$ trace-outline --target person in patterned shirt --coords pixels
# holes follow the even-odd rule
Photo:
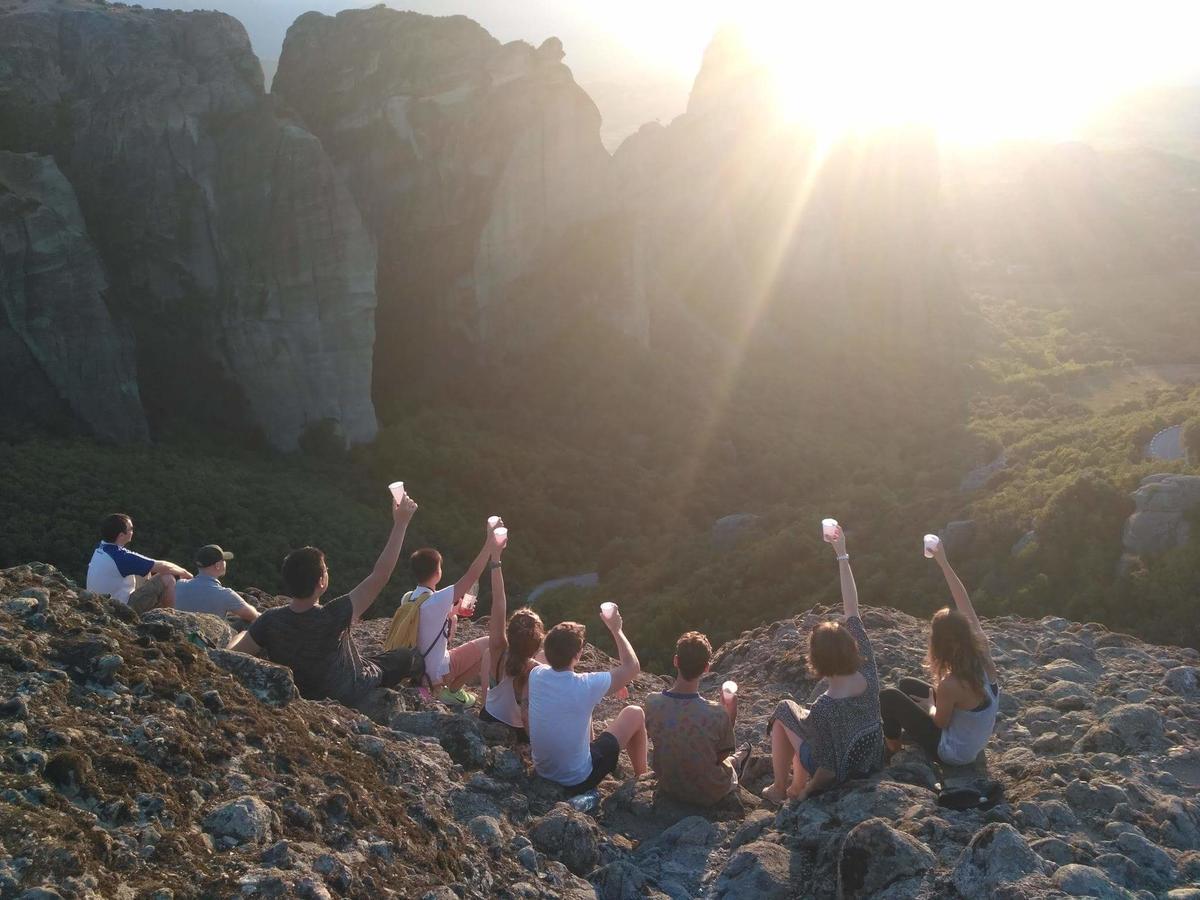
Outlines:
[[[792,700],[781,701],[767,724],[772,745],[773,783],[762,792],[765,799],[777,804],[789,798],[801,800],[852,778],[869,773],[882,765],[884,744],[881,722],[878,673],[871,643],[859,615],[857,591],[842,530],[838,527],[831,543],[838,559],[844,611],[843,620],[822,622],[813,627],[809,637],[808,666],[814,677],[827,680],[827,688],[808,711]],[[788,784],[789,767],[793,776]]]
[[[705,635],[695,631],[685,633],[678,639],[674,659],[677,675],[671,689],[648,696],[645,703],[647,733],[653,746],[651,763],[658,779],[658,789],[667,795],[698,806],[711,806],[729,794],[738,785],[738,770],[749,754],[749,744],[734,755],[734,731],[737,697],[722,695],[722,703],[705,700],[699,693],[699,680],[708,671],[712,653],[711,644]]]

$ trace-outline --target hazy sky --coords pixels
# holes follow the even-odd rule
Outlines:
[[[1193,48],[1200,29],[1200,0],[908,0],[839,0],[832,2],[729,0],[411,0],[387,5],[435,15],[463,14],[475,19],[502,41],[524,39],[536,45],[550,35],[561,38],[576,79],[593,93],[615,132],[605,136],[610,143],[653,117],[667,120],[681,112],[707,43],[722,24],[740,24],[781,79],[783,103],[804,117],[833,128],[890,118],[921,119],[968,140],[1010,136],[1066,137],[1112,97],[1152,83],[1200,82],[1200,60]],[[170,7],[222,9],[244,22],[259,56],[277,59],[287,26],[305,10],[327,12],[373,4],[330,0],[185,0]]]
[[[1143,81],[1194,76],[1199,68],[1193,46],[1200,31],[1200,2],[1189,0],[1002,0],[932,0],[901,3],[890,0],[840,0],[836,2],[781,2],[710,0],[412,0],[388,5],[438,15],[462,13],[479,21],[501,40],[524,39],[536,44],[551,34],[560,37],[582,78],[604,77],[628,64],[667,70],[681,78],[692,78],[705,45],[721,22],[735,20],[763,26],[802,52],[810,40],[841,45],[850,53],[863,34],[884,29],[899,45],[933,32],[953,43],[1008,43],[1012,52],[1011,62],[1019,66],[1027,53],[1059,55],[1065,65],[1079,65],[1100,76],[1111,65]],[[261,56],[276,57],[287,25],[307,9],[329,12],[372,4],[329,0],[213,0],[156,5],[189,8],[217,8],[233,13],[245,23]]]

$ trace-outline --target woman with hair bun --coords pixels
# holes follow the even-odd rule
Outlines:
[[[942,608],[932,617],[926,662],[933,684],[909,677],[902,678],[897,688],[884,689],[879,697],[888,755],[900,749],[904,735],[922,747],[931,760],[954,765],[969,765],[985,747],[994,729],[999,705],[998,679],[989,644],[965,587],[947,560],[943,543],[931,548],[935,560],[942,570],[957,608]]]

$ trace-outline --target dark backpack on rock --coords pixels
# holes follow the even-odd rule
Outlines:
[[[988,781],[975,785],[945,787],[939,793],[937,799],[938,806],[953,810],[961,811],[973,809],[990,809],[1004,801],[1005,795],[1003,786],[999,782]]]

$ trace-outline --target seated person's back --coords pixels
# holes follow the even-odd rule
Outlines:
[[[708,669],[712,651],[707,638],[697,632],[688,632],[678,640],[674,661],[678,675],[671,689],[647,696],[645,703],[646,727],[652,747],[651,766],[657,777],[659,790],[680,800],[702,806],[712,805],[728,794],[738,784],[730,757],[735,745],[732,717],[724,705],[703,699],[698,692],[699,680]]]
[[[175,608],[184,612],[205,613],[220,616],[233,615],[250,622],[258,618],[258,611],[244,600],[240,594],[222,584],[220,580],[226,573],[227,561],[234,558],[232,554],[213,543],[200,548],[196,555],[197,574],[194,578],[178,585],[175,592]]]
[[[298,691],[304,697],[310,699],[330,698],[349,703],[380,682],[378,667],[361,657],[350,630],[354,610],[349,594],[299,612],[286,605],[266,610],[250,626],[247,632],[271,661],[291,668]]]
[[[362,657],[351,631],[352,623],[367,611],[381,592],[395,568],[408,523],[417,507],[410,497],[402,494],[393,504],[393,528],[372,572],[350,592],[324,604],[318,602],[329,586],[329,572],[324,554],[316,547],[304,547],[289,553],[283,564],[281,576],[290,604],[265,611],[230,644],[230,649],[253,654],[262,653],[273,662],[290,667],[299,693],[309,699],[331,698],[351,706],[375,687],[390,687],[409,675],[412,660],[408,652],[378,654],[370,658]]]
[[[535,769],[539,775],[565,786],[579,785],[589,777],[592,767],[589,745],[592,739],[592,712],[609,690],[612,681],[611,672],[578,673],[572,670],[559,671],[546,664],[532,670],[529,675],[528,706],[528,728]]]

